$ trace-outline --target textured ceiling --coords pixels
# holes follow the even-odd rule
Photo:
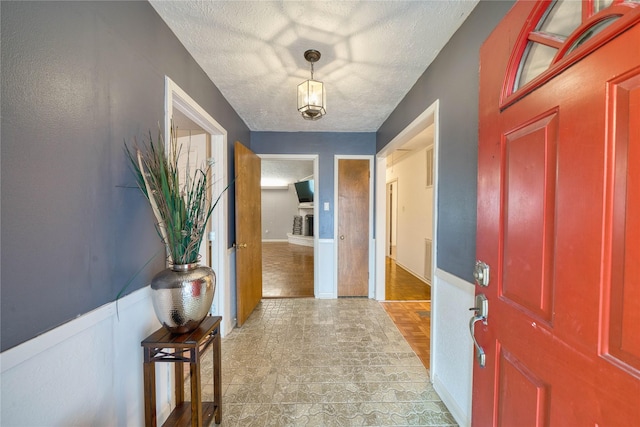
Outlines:
[[[306,131],[373,132],[377,130],[414,84],[475,6],[478,0],[420,1],[180,1],[150,0],[153,6],[252,131]],[[320,50],[322,57],[315,65],[315,79],[324,82],[327,95],[327,115],[318,121],[304,121],[296,110],[296,86],[310,77],[310,69],[302,54],[308,49]]]
[[[303,180],[313,176],[313,160],[265,159],[261,159],[261,182],[262,186],[283,186]]]

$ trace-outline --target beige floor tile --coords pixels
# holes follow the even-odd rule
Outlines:
[[[306,298],[302,299],[264,299],[242,328],[236,328],[222,340],[223,426],[393,426],[400,425],[437,426],[455,426],[455,421],[431,385],[428,372],[379,303],[373,300],[356,299],[320,300]],[[214,389],[210,383],[203,381],[203,395],[209,399]],[[211,364],[203,364],[202,378],[211,377]]]

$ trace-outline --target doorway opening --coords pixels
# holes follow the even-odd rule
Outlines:
[[[377,178],[376,182],[377,208],[376,235],[385,237],[376,240],[376,299],[383,301],[383,306],[427,368],[431,367],[432,346],[430,340],[432,327],[431,318],[436,309],[437,301],[431,299],[436,256],[437,156],[437,128],[438,102],[436,101],[401,132],[377,155]]]
[[[259,155],[261,159],[261,190],[262,202],[261,206],[262,224],[262,298],[299,298],[316,296],[318,215],[315,201],[317,193],[317,155]]]
[[[192,147],[207,157],[202,160],[211,161],[211,197],[215,199],[227,188],[227,172],[228,168],[227,153],[227,131],[176,84],[169,77],[165,75],[165,110],[164,131],[165,135],[169,135],[172,122],[177,126],[181,137],[191,141]],[[226,197],[222,197],[210,218],[206,238],[201,247],[202,262],[212,268],[215,272],[218,285],[215,294],[211,310],[212,315],[222,315],[221,335],[225,336],[233,327],[231,320],[230,284],[228,279],[229,263],[227,252],[227,234],[228,226]]]

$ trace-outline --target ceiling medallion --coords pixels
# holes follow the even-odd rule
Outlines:
[[[304,52],[304,57],[311,65],[311,78],[298,85],[298,110],[304,119],[309,120],[317,120],[326,114],[326,95],[323,83],[313,79],[314,71],[314,63],[320,59],[321,53],[316,50],[311,49]]]

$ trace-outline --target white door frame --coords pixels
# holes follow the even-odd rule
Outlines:
[[[376,264],[375,298],[380,301],[385,300],[385,252],[387,245],[385,241],[387,221],[386,204],[387,185],[386,176],[386,169],[387,157],[394,151],[406,143],[431,124],[435,124],[434,135],[434,179],[433,210],[433,236],[432,269],[436,269],[437,236],[438,174],[439,130],[438,122],[439,118],[439,100],[437,100],[426,109],[383,148],[376,156],[376,244],[375,266]],[[432,300],[432,312],[436,302]]]
[[[368,214],[369,218],[369,246],[368,250],[369,258],[368,273],[369,271],[368,288],[368,298],[375,298],[375,248],[376,246],[373,238],[374,224],[374,218],[373,214],[374,210],[374,156],[368,155],[335,155],[334,158],[334,256],[334,271],[333,298],[338,298],[338,228],[339,223],[338,206],[338,162],[342,159],[355,159],[368,160],[370,176],[369,183],[369,210]],[[383,211],[384,209],[385,197],[383,191]],[[383,281],[383,290],[384,288],[384,279]]]
[[[397,240],[397,220],[398,210],[397,206],[398,194],[398,178],[396,177],[386,183],[386,192],[385,196],[386,200],[385,213],[385,219],[387,220],[385,230],[385,257],[389,256],[394,260],[398,254],[391,255],[391,249],[393,240]],[[392,203],[394,198],[396,199],[396,204]],[[387,216],[391,211],[391,218]]]
[[[278,160],[298,160],[313,161],[314,185],[313,225],[314,233],[313,237],[314,269],[314,297],[318,299],[319,287],[319,266],[318,262],[319,258],[318,254],[319,234],[319,214],[318,216],[320,200],[318,196],[319,194],[319,172],[318,170],[319,154],[257,154],[261,159]]]
[[[433,277],[432,283],[431,326],[431,337],[434,337],[434,332],[438,327],[436,320],[438,307],[437,293],[435,289],[437,282],[435,276],[437,253],[438,220],[437,216],[438,196],[438,184],[439,122],[439,100],[437,100],[425,110],[384,147],[376,156],[376,236],[386,236],[386,226],[387,222],[386,213],[386,166],[387,156],[410,140],[421,131],[432,124],[435,124],[433,145],[434,151],[433,216],[433,234],[432,267],[431,277]],[[375,295],[377,300],[381,301],[385,300],[385,255],[386,243],[383,238],[376,238],[376,253],[375,257],[376,273]],[[430,369],[432,380],[437,368],[434,363],[434,355],[437,350],[434,346],[434,340],[430,339]]]
[[[169,77],[165,75],[165,107],[164,130],[165,136],[170,135],[171,122],[174,109],[179,111],[197,124],[210,135],[212,156],[215,160],[211,170],[214,179],[211,186],[211,196],[214,200],[227,186],[228,161],[227,156],[227,131],[174,82]],[[231,320],[230,280],[228,275],[230,262],[227,247],[228,216],[227,211],[227,197],[223,196],[220,200],[211,217],[212,243],[212,263],[211,268],[216,272],[216,290],[211,310],[212,315],[222,315],[221,332],[223,338],[233,327]],[[169,138],[165,137],[165,144],[169,143]]]

